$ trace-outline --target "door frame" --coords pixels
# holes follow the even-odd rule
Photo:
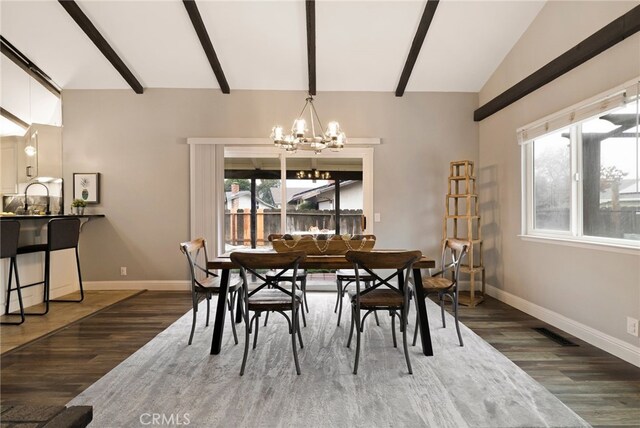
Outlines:
[[[374,158],[374,146],[381,144],[380,138],[349,138],[349,145],[340,152],[332,152],[328,151],[317,154],[305,150],[292,154],[275,147],[269,139],[263,138],[186,138],[190,149],[190,237],[202,236],[215,245],[208,249],[215,258],[223,253],[224,245],[223,223],[224,219],[224,157],[250,157],[276,157],[281,159],[281,170],[286,172],[282,165],[286,158],[315,156],[332,158],[361,157],[363,169],[363,213],[368,220],[363,233],[374,234],[373,209],[374,182],[373,178]],[[203,202],[197,200],[197,194],[207,199]],[[280,225],[284,231],[286,223]],[[286,217],[282,216],[282,221],[286,222]]]

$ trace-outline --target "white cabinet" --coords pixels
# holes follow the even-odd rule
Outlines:
[[[23,139],[17,154],[18,158],[18,182],[23,183],[28,182],[37,177],[54,177],[58,178],[62,177],[62,142],[61,127],[41,124],[32,124],[27,131]],[[32,151],[32,155],[28,155],[28,146]]]
[[[0,146],[0,193],[5,194],[14,194],[17,192],[18,174],[17,166],[18,158],[18,152],[22,137],[3,137]]]

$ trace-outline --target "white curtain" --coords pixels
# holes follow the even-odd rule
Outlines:
[[[190,226],[191,238],[204,237],[207,242],[209,257],[215,257],[223,253],[222,243],[224,207],[224,146],[208,144],[190,144]]]

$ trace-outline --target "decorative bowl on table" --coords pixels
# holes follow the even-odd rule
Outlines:
[[[375,244],[376,239],[375,235],[323,235],[311,236],[313,235],[287,235],[272,235],[268,238],[272,243],[273,247],[276,252],[304,251],[309,255],[341,255],[351,250],[360,251],[371,251]]]

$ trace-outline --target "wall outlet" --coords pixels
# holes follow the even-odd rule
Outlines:
[[[379,222],[381,221],[381,217],[380,213],[374,213],[374,222]]]
[[[127,267],[120,267],[120,275],[122,276],[126,276],[127,274]]]
[[[639,320],[631,317],[627,317],[627,333],[628,333],[634,336],[638,337],[639,327]]]

